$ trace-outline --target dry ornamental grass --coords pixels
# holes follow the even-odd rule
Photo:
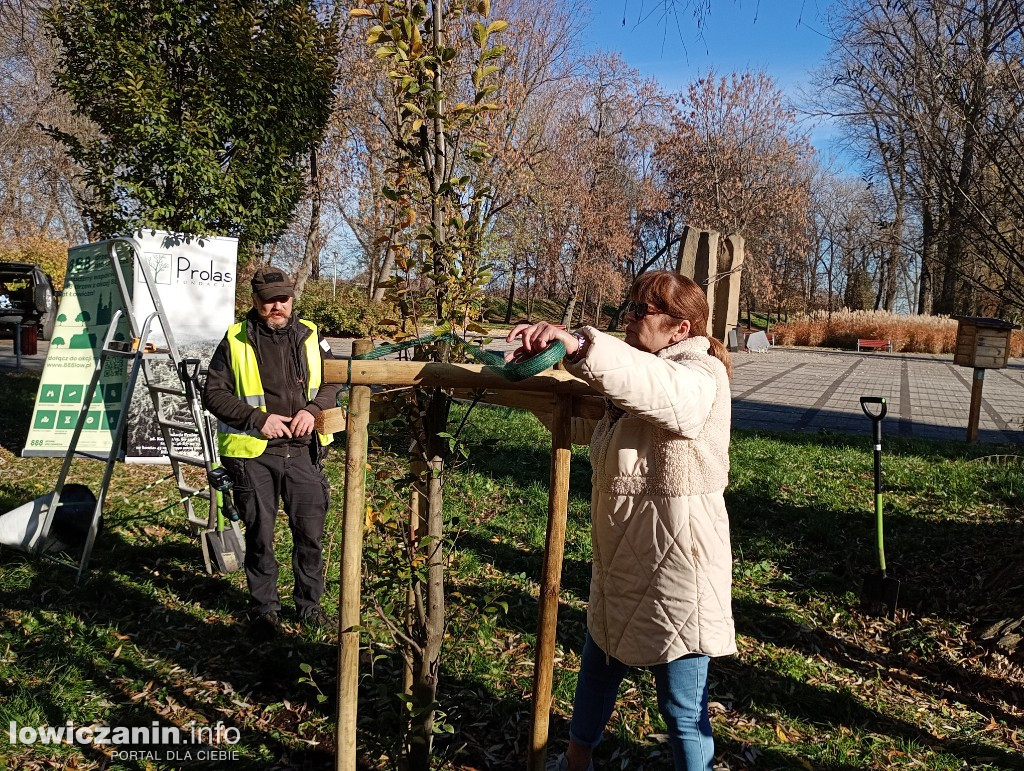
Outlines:
[[[894,352],[943,354],[954,352],[958,322],[947,316],[902,315],[881,311],[853,311],[843,309],[831,313],[816,311],[773,328],[780,345],[843,348],[856,348],[858,339],[891,339]],[[1010,356],[1018,358],[1024,356],[1024,333],[1016,329],[1012,334]]]

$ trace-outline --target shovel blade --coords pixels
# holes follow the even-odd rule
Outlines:
[[[864,606],[871,610],[880,606],[887,609],[887,614],[890,618],[894,617],[898,605],[900,588],[900,581],[888,576],[882,572],[865,576],[861,599]]]
[[[212,557],[218,571],[224,574],[237,571],[243,567],[245,552],[243,542],[239,535],[237,525],[219,531],[209,531],[204,533],[209,553]]]

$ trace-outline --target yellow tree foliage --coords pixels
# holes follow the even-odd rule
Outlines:
[[[57,291],[63,288],[66,269],[68,244],[45,235],[38,234],[30,236],[0,241],[0,261],[14,261],[38,263],[51,278]]]

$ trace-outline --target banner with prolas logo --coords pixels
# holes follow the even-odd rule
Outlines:
[[[237,239],[224,237],[187,239],[164,232],[146,230],[133,235],[141,248],[179,352],[183,359],[198,358],[205,369],[217,345],[234,319],[237,260]],[[152,400],[141,378],[131,399],[126,444],[126,461],[131,462],[166,462],[166,451]],[[160,398],[164,420],[192,424],[190,408],[184,399],[165,395]],[[136,315],[140,324],[154,309],[140,268],[135,271],[135,296]],[[175,453],[197,457],[201,455],[198,435],[172,431]],[[177,385],[177,375],[159,359],[151,359],[155,373],[162,380]],[[159,325],[154,321],[148,341],[159,349],[167,343]]]
[[[52,456],[66,453],[112,317],[123,306],[109,252],[109,241],[69,248],[67,279],[58,311],[57,322],[47,355],[24,456]],[[237,263],[237,240],[232,238],[187,238],[149,229],[133,234],[147,263],[178,350],[183,358],[200,358],[203,368],[234,317],[235,278]],[[103,455],[110,450],[113,431],[125,402],[126,358],[108,357],[88,408],[84,427],[77,450]],[[137,462],[166,462],[166,452],[152,401],[140,373],[135,393],[131,395],[126,436],[126,460]],[[116,247],[140,328],[154,308],[139,265],[133,264],[130,247],[122,243]],[[185,400],[170,396],[161,399],[165,419],[188,424],[193,421]],[[193,434],[173,432],[175,452],[199,456],[199,438]],[[151,359],[156,376],[165,383],[177,385],[177,374],[157,359]],[[167,345],[162,326],[154,319],[147,341],[159,349]],[[114,340],[125,341],[132,337],[127,318],[122,316]]]

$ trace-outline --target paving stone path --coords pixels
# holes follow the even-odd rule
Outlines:
[[[890,354],[774,347],[763,353],[734,353],[733,424],[743,429],[816,432],[820,430],[867,434],[871,425],[859,406],[860,395],[883,396],[888,400],[888,414],[884,424],[885,434],[945,441],[963,441],[966,437],[972,369],[954,366],[950,355]],[[980,442],[1024,446],[1024,360],[1016,359],[1007,369],[986,371],[979,434]],[[1,339],[0,344],[0,371],[12,370],[15,365],[11,339]],[[40,342],[38,355],[23,358],[24,369],[41,370],[48,344]],[[330,339],[336,356],[349,356],[352,340]],[[486,347],[493,350],[509,350],[511,346],[498,337]]]
[[[953,365],[951,355],[864,353],[800,349],[774,348],[759,354],[738,354],[734,355],[733,416],[734,426],[751,429],[814,431],[821,429],[865,433],[871,426],[858,404],[860,396],[881,396],[887,399],[888,414],[883,425],[886,433],[902,436],[938,440],[965,440],[973,370]],[[1024,445],[1024,362],[1013,359],[1010,368],[986,371],[978,439],[983,442]]]

